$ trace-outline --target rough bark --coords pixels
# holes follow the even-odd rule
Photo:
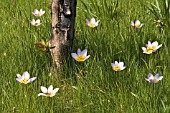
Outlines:
[[[65,57],[68,53],[71,48],[73,43],[74,33],[74,27],[76,12],[76,8],[77,0],[51,0],[51,7],[52,25],[52,30],[50,44],[49,42],[49,47],[54,46],[56,47],[50,50],[52,58],[53,63],[56,69],[57,68],[61,68],[63,61]]]

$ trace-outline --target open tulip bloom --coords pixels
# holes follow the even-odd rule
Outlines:
[[[92,28],[97,27],[100,20],[96,21],[95,22],[95,18],[91,18],[90,22],[87,18],[86,20],[86,24],[90,27]]]
[[[40,10],[39,12],[36,8],[33,13],[32,11],[32,13],[33,15],[39,17],[41,16],[46,12],[41,9]]]
[[[131,21],[131,25],[136,28],[140,28],[145,24],[142,23],[138,20],[134,21]]]
[[[52,85],[51,85],[47,88],[49,89],[45,88],[47,87],[41,86],[41,89],[42,93],[39,93],[38,96],[44,96],[51,97],[55,96],[56,92],[58,92],[59,88],[55,88],[54,90]]]
[[[149,41],[148,42],[147,46],[146,44],[147,48],[148,48],[152,50],[154,52],[160,48],[161,46],[162,48],[162,44],[159,45],[157,41],[156,41],[152,43]]]
[[[41,24],[39,19],[35,21],[33,18],[31,21],[31,24],[34,26],[39,26]]]
[[[156,74],[154,77],[150,72],[148,75],[148,78],[144,78],[149,82],[153,83],[157,83],[163,79],[163,76],[159,76],[159,74]]]
[[[124,62],[119,62],[115,61],[115,63],[111,63],[112,69],[115,71],[120,71],[126,68],[124,65]]]
[[[152,54],[153,51],[152,50],[148,48],[142,47],[143,53],[148,54]]]
[[[20,73],[19,75],[18,73],[17,76],[16,80],[21,83],[23,84],[27,84],[34,81],[36,78],[37,77],[30,78],[30,75],[26,70],[21,77]]]
[[[153,52],[157,51],[162,45],[162,44],[159,45],[157,41],[156,41],[152,43],[151,43],[149,40],[147,45],[146,43],[146,48],[144,47],[142,47],[143,53],[150,54]]]
[[[90,55],[87,56],[87,49],[86,49],[82,51],[79,49],[77,50],[77,54],[75,53],[71,53],[72,57],[77,61],[79,62],[83,62],[84,61],[90,57]]]

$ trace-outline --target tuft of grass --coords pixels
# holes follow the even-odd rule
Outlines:
[[[163,27],[164,26],[170,28],[170,0],[166,0],[158,1],[160,0],[155,0],[155,3],[149,2],[149,4],[148,8],[155,17],[155,20],[159,20],[162,22],[160,24],[162,25],[158,27]]]

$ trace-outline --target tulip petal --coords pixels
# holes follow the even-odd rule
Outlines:
[[[32,26],[33,25],[35,24],[35,20],[33,18],[31,21]]]
[[[157,47],[158,50],[161,46],[162,48],[162,44],[161,44]]]
[[[137,21],[136,19],[135,24],[140,25],[141,23],[138,19]]]
[[[115,65],[118,65],[118,63],[119,62],[115,61]]]
[[[41,87],[41,91],[44,93],[48,93],[48,91],[46,87],[42,86]]]
[[[116,65],[113,63],[111,63],[111,66],[114,67]]]
[[[142,50],[145,51],[147,49],[144,47],[142,47]]]
[[[47,96],[47,95],[43,93],[39,93],[38,96]]]
[[[17,74],[17,77],[20,78],[22,76],[19,74]]]
[[[99,19],[95,24],[95,26],[98,26],[98,24],[100,21]]]
[[[152,46],[152,44],[149,40],[147,45],[146,43],[146,47],[148,47]]]
[[[26,79],[28,80],[30,78],[30,74],[26,71],[25,71],[22,76]]]
[[[91,56],[89,55],[84,59],[86,60]]]
[[[122,67],[121,70],[123,70],[127,67]]]
[[[21,77],[19,77],[15,79],[19,82],[24,79]]]
[[[48,88],[48,93],[52,92],[53,90],[53,86],[51,84]]]
[[[87,49],[86,49],[82,51],[81,54],[81,55],[84,54],[84,56],[87,56]]]
[[[158,46],[158,42],[156,41],[152,43],[152,46]]]
[[[159,74],[157,74],[153,77],[156,79],[160,78],[159,77]]]
[[[77,54],[75,53],[71,53],[71,55],[75,60],[77,56]]]
[[[147,80],[149,82],[151,82],[151,80],[147,78],[144,79]]]
[[[77,54],[79,57],[81,55],[81,51],[78,47]]]
[[[55,95],[57,91],[58,93],[59,88],[55,88],[53,91],[53,92]]]
[[[86,21],[87,26],[90,22],[87,18]]]
[[[159,79],[159,81],[163,79],[163,76],[159,76],[157,79],[158,81]]]
[[[91,18],[90,23],[96,24],[95,23],[95,18]]]
[[[37,78],[35,77],[31,78],[28,80],[28,83],[32,82]]]
[[[133,21],[131,21],[131,25],[134,26],[135,25]]]
[[[35,21],[37,22],[35,23],[40,23],[40,19],[39,19]]]
[[[118,66],[123,67],[124,66],[124,62],[119,62]]]
[[[145,24],[140,24],[140,28],[141,27]]]
[[[154,77],[150,72],[148,75],[148,79],[154,79]]]

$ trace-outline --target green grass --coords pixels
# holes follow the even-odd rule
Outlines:
[[[170,62],[169,58],[170,54],[170,32],[168,27],[157,28],[154,22],[155,19],[159,19],[147,8],[151,6],[147,1],[127,0],[118,0],[118,3],[114,0],[89,0],[90,2],[86,0],[78,0],[77,9],[75,38],[72,52],[76,52],[78,48],[83,49],[87,48],[88,52],[91,56],[86,62],[79,63],[69,56],[70,60],[64,64],[64,72],[60,75],[56,76],[55,74],[50,75],[51,71],[49,55],[41,52],[37,50],[34,44],[41,39],[50,39],[51,27],[49,7],[50,0],[30,0],[26,1],[20,0],[7,0],[0,3],[0,54],[1,58],[0,62],[1,82],[1,97],[2,113],[12,113],[15,106],[16,113],[169,113],[170,111],[170,84],[169,80],[170,68]],[[53,98],[38,97],[41,85],[47,87],[52,84],[55,87],[61,88]],[[149,41],[157,41],[163,45],[158,51],[150,55],[143,54],[141,48]],[[23,74],[24,71],[28,71],[32,77],[36,76],[38,78],[34,82],[26,85],[21,84],[16,81],[16,73]],[[40,19],[43,24],[37,28],[30,25],[30,20],[34,18],[37,19],[32,14],[35,8],[39,9],[42,8],[47,12]],[[154,74],[158,73],[164,77],[160,83],[156,84],[149,83],[145,79],[150,72]],[[125,62],[126,69],[119,72],[112,71],[111,65],[115,60]],[[90,29],[85,23],[85,18],[89,19],[93,17],[100,21],[98,28]],[[141,29],[135,29],[130,25],[130,21],[138,19],[145,24]],[[152,0],[147,0],[155,5],[157,3]],[[159,1],[159,5],[163,8],[163,3]],[[168,18],[167,14],[164,18]]]

